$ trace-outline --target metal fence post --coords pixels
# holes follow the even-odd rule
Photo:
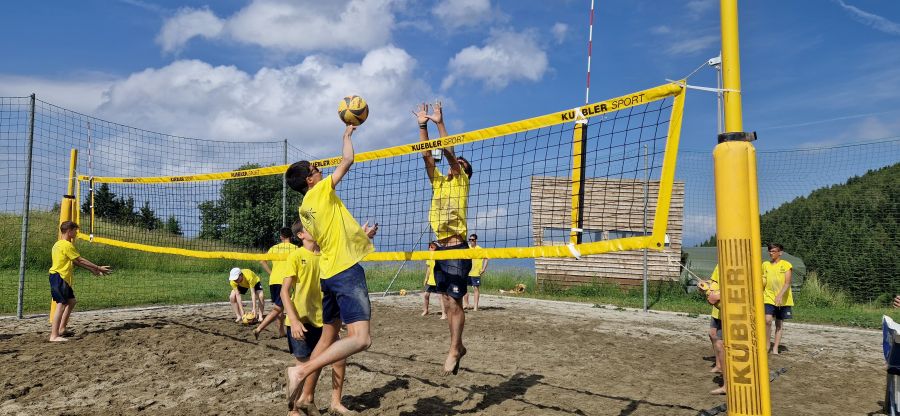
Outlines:
[[[23,204],[23,218],[22,223],[18,289],[17,298],[17,318],[23,319],[24,294],[25,272],[25,268],[27,249],[27,244],[30,210],[30,196],[32,173],[32,162],[34,131],[35,113],[35,103],[36,97],[34,93],[30,97],[30,114],[26,162],[25,193]]]
[[[287,227],[287,213],[287,193],[286,176],[282,174],[282,212],[283,220],[282,227]],[[288,143],[285,138],[283,148],[284,152],[283,159],[286,166],[288,163]]]

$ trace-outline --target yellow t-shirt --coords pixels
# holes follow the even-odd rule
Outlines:
[[[470,277],[480,277],[483,272],[484,260],[486,259],[478,258],[472,258],[472,267],[469,274]],[[473,248],[477,249],[482,247],[475,245]]]
[[[72,242],[65,240],[58,240],[53,246],[51,251],[52,263],[49,273],[59,273],[62,279],[67,282],[71,287],[74,283],[74,265],[73,261],[79,257],[80,255]]]
[[[291,253],[287,261],[289,269],[288,276],[297,276],[293,285],[291,300],[297,312],[301,322],[318,327],[323,327],[322,308],[322,294],[320,286],[319,271],[320,255],[312,252],[305,248],[301,247]],[[285,325],[290,326],[290,319],[285,319]]]
[[[717,264],[712,273],[710,280],[710,291],[720,291],[719,278],[719,268]],[[712,318],[720,319],[720,310],[718,306],[713,306],[711,312]]]
[[[299,209],[300,219],[305,229],[315,239],[321,250],[321,258],[318,264],[321,270],[320,279],[327,279],[349,268],[360,261],[368,254],[374,251],[374,246],[359,224],[352,216],[336,193],[329,175],[310,189],[304,197]]]
[[[785,275],[787,271],[792,269],[792,265],[788,261],[781,259],[774,264],[770,261],[763,262],[762,269],[762,274],[765,280],[766,284],[764,296],[764,302],[767,304],[775,305],[775,297],[785,284]],[[791,288],[788,287],[783,298],[783,305],[778,306],[794,306]]]
[[[269,280],[269,285],[282,285],[284,277],[289,276],[290,271],[290,267],[287,263],[287,259],[283,261],[272,261],[272,269]],[[288,242],[282,242],[270,248],[267,253],[270,254],[274,254],[289,253],[297,249],[297,246]]]
[[[236,281],[228,281],[233,289],[238,289],[239,286],[252,289],[256,284],[260,282],[259,276],[255,274],[252,270],[248,269],[241,269],[244,278],[239,285]]]
[[[434,275],[435,260],[428,259],[430,260],[426,260],[427,272],[427,279],[426,284],[430,286],[436,286],[436,283]]]
[[[458,235],[464,238],[467,234],[466,214],[470,184],[468,176],[463,172],[450,178],[444,176],[438,169],[434,167],[431,180],[433,191],[429,220],[432,228],[438,240]]]

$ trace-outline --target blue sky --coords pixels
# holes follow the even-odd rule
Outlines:
[[[356,140],[361,150],[416,140],[416,128],[408,111],[417,101],[443,99],[452,131],[470,130],[569,108],[584,102],[589,0],[538,1],[452,0],[432,3],[397,0],[348,1],[285,1],[263,0],[223,2],[130,0],[90,1],[14,2],[5,5],[0,34],[0,96],[38,95],[42,100],[121,123],[189,137],[230,140],[287,139],[294,145],[320,157],[337,153],[341,126],[334,114],[338,98],[353,92],[370,101],[371,117]],[[759,131],[758,149],[813,147],[896,136],[900,130],[900,2],[878,0],[753,1],[740,1],[740,13],[745,129]],[[596,0],[591,97],[592,102],[649,87],[684,76],[715,55],[720,48],[718,2],[706,0],[674,1]],[[715,142],[715,95],[691,90],[686,106],[683,148],[710,151]],[[692,84],[715,87],[714,71],[705,67],[690,79]]]

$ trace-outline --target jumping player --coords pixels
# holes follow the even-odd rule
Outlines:
[[[445,176],[438,170],[430,150],[422,151],[426,172],[433,189],[429,220],[439,245],[438,250],[460,250],[468,248],[465,240],[467,233],[466,213],[469,193],[469,182],[472,175],[472,167],[466,159],[455,155],[452,147],[446,147],[441,149],[450,166],[449,173]],[[472,267],[472,261],[468,259],[436,260],[434,271],[437,288],[446,306],[450,333],[450,347],[443,368],[442,375],[457,374],[461,359],[466,353],[462,338],[465,322],[462,299],[466,294],[469,273]],[[429,141],[427,124],[429,120],[436,124],[441,138],[447,136],[447,131],[444,123],[441,103],[437,102],[433,106],[432,114],[427,114],[428,105],[423,104],[414,112],[419,126],[420,141]]]
[[[321,257],[319,261],[321,284],[323,295],[323,323],[338,331],[343,321],[349,330],[347,336],[331,344],[321,354],[311,358],[308,362],[292,367],[288,373],[289,408],[300,394],[299,383],[309,375],[327,365],[344,359],[368,348],[372,342],[370,332],[371,308],[364,270],[358,262],[375,249],[370,239],[377,231],[377,225],[360,227],[338,196],[335,190],[354,162],[354,152],[351,137],[357,126],[347,125],[343,135],[342,158],[332,174],[324,178],[318,168],[307,161],[296,162],[289,167],[286,173],[287,184],[294,190],[305,194],[299,209],[300,220],[304,228],[320,247]]]

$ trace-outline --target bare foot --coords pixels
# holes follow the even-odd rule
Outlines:
[[[322,416],[315,404],[311,402],[302,402],[298,400],[295,406],[295,408],[299,410],[301,415],[312,416]]]
[[[478,311],[478,307],[476,305],[473,309],[473,311]]]
[[[236,323],[240,323],[242,322],[242,318],[241,317],[237,317],[234,322]]]
[[[70,339],[59,336],[55,337],[53,337],[49,338],[49,341],[52,342],[61,342],[70,341],[68,340]]]
[[[428,315],[429,311],[428,310],[424,310],[421,314],[421,316],[425,316]]]
[[[713,367],[710,371],[710,373],[722,373],[721,368],[717,367]]]
[[[355,415],[355,412],[347,408],[340,403],[335,404],[333,403],[329,408],[329,414],[336,415]]]
[[[442,320],[446,320],[447,318],[446,314],[442,314],[440,318]]]
[[[260,332],[255,329],[252,331],[255,339],[257,341],[259,340],[259,336]]]
[[[779,346],[775,345],[774,345],[772,349],[772,353],[775,355],[780,355],[779,348]]]
[[[725,395],[726,393],[726,388],[723,386],[716,389],[710,391],[710,394],[715,395]]]
[[[299,372],[297,367],[290,367],[285,370],[286,388],[286,395],[288,402],[288,411],[293,410],[302,390],[301,386],[303,377],[299,377]]]
[[[457,375],[460,366],[460,362],[462,358],[466,355],[467,351],[465,347],[463,347],[460,353],[456,356],[449,352],[441,374],[442,376]]]

